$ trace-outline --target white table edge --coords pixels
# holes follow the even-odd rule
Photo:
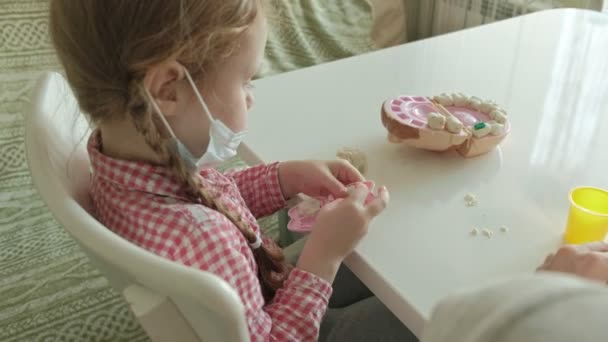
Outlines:
[[[343,262],[397,318],[413,333],[420,339],[425,325],[427,321],[420,312],[404,300],[395,287],[375,271],[356,249]]]

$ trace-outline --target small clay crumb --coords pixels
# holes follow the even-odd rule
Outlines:
[[[468,207],[472,207],[476,206],[478,202],[476,196],[472,194],[469,193],[464,196],[465,205]]]

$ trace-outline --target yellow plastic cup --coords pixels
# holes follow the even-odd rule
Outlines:
[[[580,187],[572,190],[569,195],[570,203],[570,209],[564,239],[566,243],[575,244],[579,244],[596,241],[603,241],[608,233],[608,191],[602,189],[591,187]]]

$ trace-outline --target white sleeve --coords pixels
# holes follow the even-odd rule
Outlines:
[[[606,329],[608,318],[608,288],[599,284],[591,283],[575,277],[545,273],[539,273],[508,279],[494,281],[477,288],[460,292],[446,298],[437,305],[424,331],[422,342],[535,342],[608,341],[608,329]]]

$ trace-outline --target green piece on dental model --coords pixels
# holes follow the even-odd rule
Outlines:
[[[475,124],[474,127],[475,130],[480,130],[486,127],[486,124],[483,122],[482,122]]]

